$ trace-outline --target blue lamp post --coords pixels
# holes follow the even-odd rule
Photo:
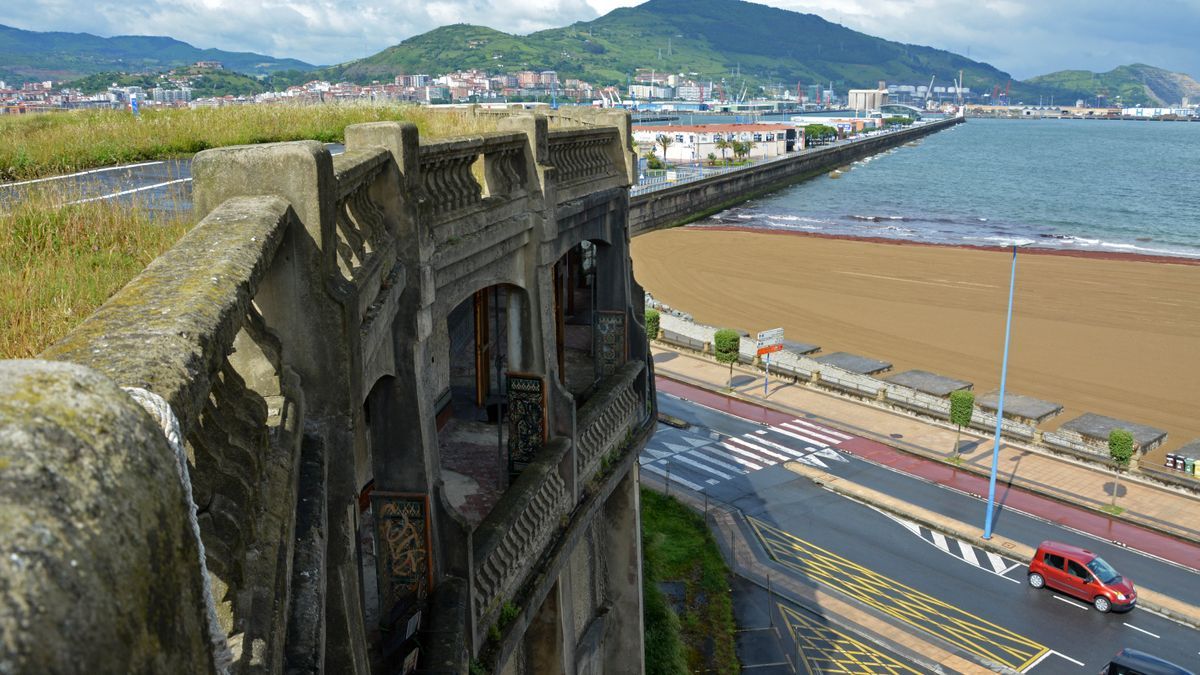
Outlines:
[[[1012,314],[1017,256],[1017,249],[1034,242],[1028,241],[1022,241],[1012,244],[1012,262],[1004,344],[1000,385],[996,418],[997,419],[993,447],[992,463],[989,481],[989,491],[983,539],[991,539],[993,520],[995,508],[995,489],[998,470],[998,463],[1003,415],[1009,342],[1011,330]]]

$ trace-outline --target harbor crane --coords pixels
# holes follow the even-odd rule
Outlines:
[[[933,93],[933,86],[936,76],[937,75],[933,75],[928,86],[925,96],[924,101],[924,107],[928,110],[928,104]]]

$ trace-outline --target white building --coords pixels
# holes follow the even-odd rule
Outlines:
[[[684,163],[704,161],[711,154],[718,158],[732,159],[734,155],[731,148],[723,152],[715,144],[721,139],[754,143],[747,156],[752,159],[770,158],[785,154],[788,149],[788,133],[792,133],[796,148],[801,146],[801,130],[790,124],[707,124],[699,125],[633,126],[633,135],[635,142],[643,146],[656,146],[655,154],[661,157],[663,152],[658,140],[659,135],[665,135],[672,140],[667,148],[665,160]]]
[[[848,107],[857,111],[874,111],[879,110],[881,106],[886,105],[889,101],[889,93],[887,88],[881,83],[879,88],[871,90],[861,89],[851,89],[848,93]]]

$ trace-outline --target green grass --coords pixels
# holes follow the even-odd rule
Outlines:
[[[644,578],[646,670],[651,674],[674,674],[684,672],[711,672],[731,674],[740,672],[734,641],[734,623],[728,570],[716,544],[703,519],[678,501],[644,488],[641,492]],[[678,616],[671,610],[657,584],[662,581],[682,581],[686,587],[683,615]]]
[[[11,211],[0,211],[0,316],[4,317],[0,330],[0,359],[33,357],[66,333],[136,275],[155,257],[170,247],[190,228],[190,220],[152,221],[147,210],[105,201],[61,207],[62,197],[39,191],[17,203]]]
[[[1104,512],[1115,516],[1119,516],[1125,511],[1124,507],[1113,505],[1105,505],[1100,508]]]
[[[237,106],[210,109],[150,110],[136,118],[124,111],[80,111],[26,115],[0,116],[0,181],[27,179],[131,162],[187,156],[208,148],[234,145],[310,139],[325,142],[342,142],[346,125],[382,121],[413,121],[424,138],[458,136],[494,130],[497,118],[490,116],[473,116],[464,110],[443,111],[412,105],[376,105],[358,104],[300,105],[278,104]]]

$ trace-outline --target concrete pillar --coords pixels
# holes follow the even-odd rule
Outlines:
[[[640,500],[636,464],[609,497],[604,507],[606,527],[603,545],[608,577],[608,602],[610,606],[602,649],[604,656],[606,674],[621,675],[642,675],[644,668],[642,585],[642,554],[640,546]]]
[[[509,287],[507,294],[507,358],[509,370],[525,372],[524,344],[526,341],[524,337],[525,322],[524,300],[522,291]]]
[[[551,589],[529,624],[523,637],[525,654],[525,672],[530,673],[553,675],[566,673],[563,643],[563,623],[560,582],[555,584]]]

